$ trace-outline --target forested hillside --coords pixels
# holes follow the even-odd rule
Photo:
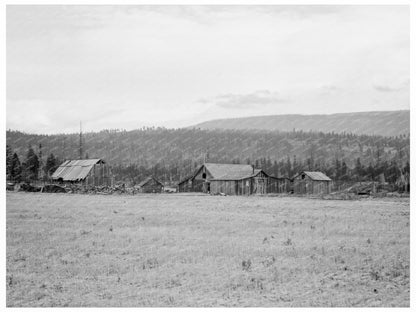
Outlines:
[[[358,113],[344,113],[324,115],[285,115],[263,116],[229,119],[214,120],[198,124],[192,127],[203,129],[255,129],[270,130],[289,131],[295,130],[346,133],[389,136],[406,135],[410,133],[410,113],[407,109],[401,111],[362,112]]]
[[[385,173],[386,179],[392,181],[410,167],[408,163],[410,151],[409,136],[388,137],[314,132],[293,131],[289,132],[265,131],[176,129],[154,128],[145,128],[132,131],[106,130],[96,133],[84,133],[82,137],[83,157],[92,158],[102,158],[112,165],[116,179],[137,182],[152,173],[163,181],[174,183],[195,170],[203,161],[231,163],[251,163],[277,176],[291,176],[301,170],[321,170],[337,180],[358,180],[373,179],[381,172]],[[45,165],[46,158],[52,153],[59,163],[64,159],[79,159],[79,134],[36,135],[13,131],[7,131],[7,145],[24,164],[30,145],[37,154],[42,153],[40,157]]]

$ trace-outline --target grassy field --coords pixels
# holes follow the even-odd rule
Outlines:
[[[6,192],[7,218],[7,306],[267,306],[410,306],[409,267],[409,198],[351,201],[336,201],[289,197],[224,197],[182,194],[140,195],[132,196],[18,193]]]

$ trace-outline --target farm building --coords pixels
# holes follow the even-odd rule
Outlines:
[[[220,164],[206,163],[196,170],[194,174],[182,180],[178,185],[178,192],[202,192],[214,194],[241,195],[275,193],[288,192],[289,180],[285,178],[278,178],[270,176],[261,169],[254,169],[251,165],[237,164]]]
[[[331,192],[332,184],[332,180],[322,172],[303,171],[297,175],[293,179],[293,190],[295,194],[327,194]]]
[[[111,172],[109,166],[101,159],[81,159],[79,160],[67,160],[59,166],[53,174],[51,178],[55,181],[60,182],[79,183],[84,185],[95,186],[111,186],[112,184]]]
[[[138,185],[139,187],[139,192],[144,193],[161,193],[163,189],[163,184],[153,177],[148,177]]]

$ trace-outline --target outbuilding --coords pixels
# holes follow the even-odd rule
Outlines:
[[[150,177],[149,177],[144,180],[138,185],[139,187],[138,191],[142,193],[160,193],[163,191],[164,185],[154,177],[152,176]]]
[[[293,192],[296,194],[327,194],[331,192],[332,186],[332,180],[322,172],[314,171],[304,171],[293,177]]]
[[[83,185],[96,186],[112,186],[113,182],[111,175],[111,171],[109,166],[101,159],[81,159],[77,160],[67,160],[62,163],[54,172],[51,177],[54,181],[63,183],[65,182],[74,183],[78,183]]]
[[[255,169],[252,165],[236,164],[223,164],[205,163],[198,168],[193,175],[187,177],[178,184],[178,192],[201,192],[213,194],[240,195],[279,193],[288,192],[289,179],[285,178],[278,178],[269,175],[261,169]]]

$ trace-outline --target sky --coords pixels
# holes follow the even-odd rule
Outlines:
[[[170,128],[189,126],[206,120],[263,115],[298,114],[318,114],[409,109],[410,53],[410,27],[408,6],[168,6],[54,6],[40,5],[34,6],[8,5],[6,9],[6,127],[10,129],[43,134],[78,132],[80,120],[84,131],[98,131],[104,129],[136,129],[145,126],[162,126]]]

